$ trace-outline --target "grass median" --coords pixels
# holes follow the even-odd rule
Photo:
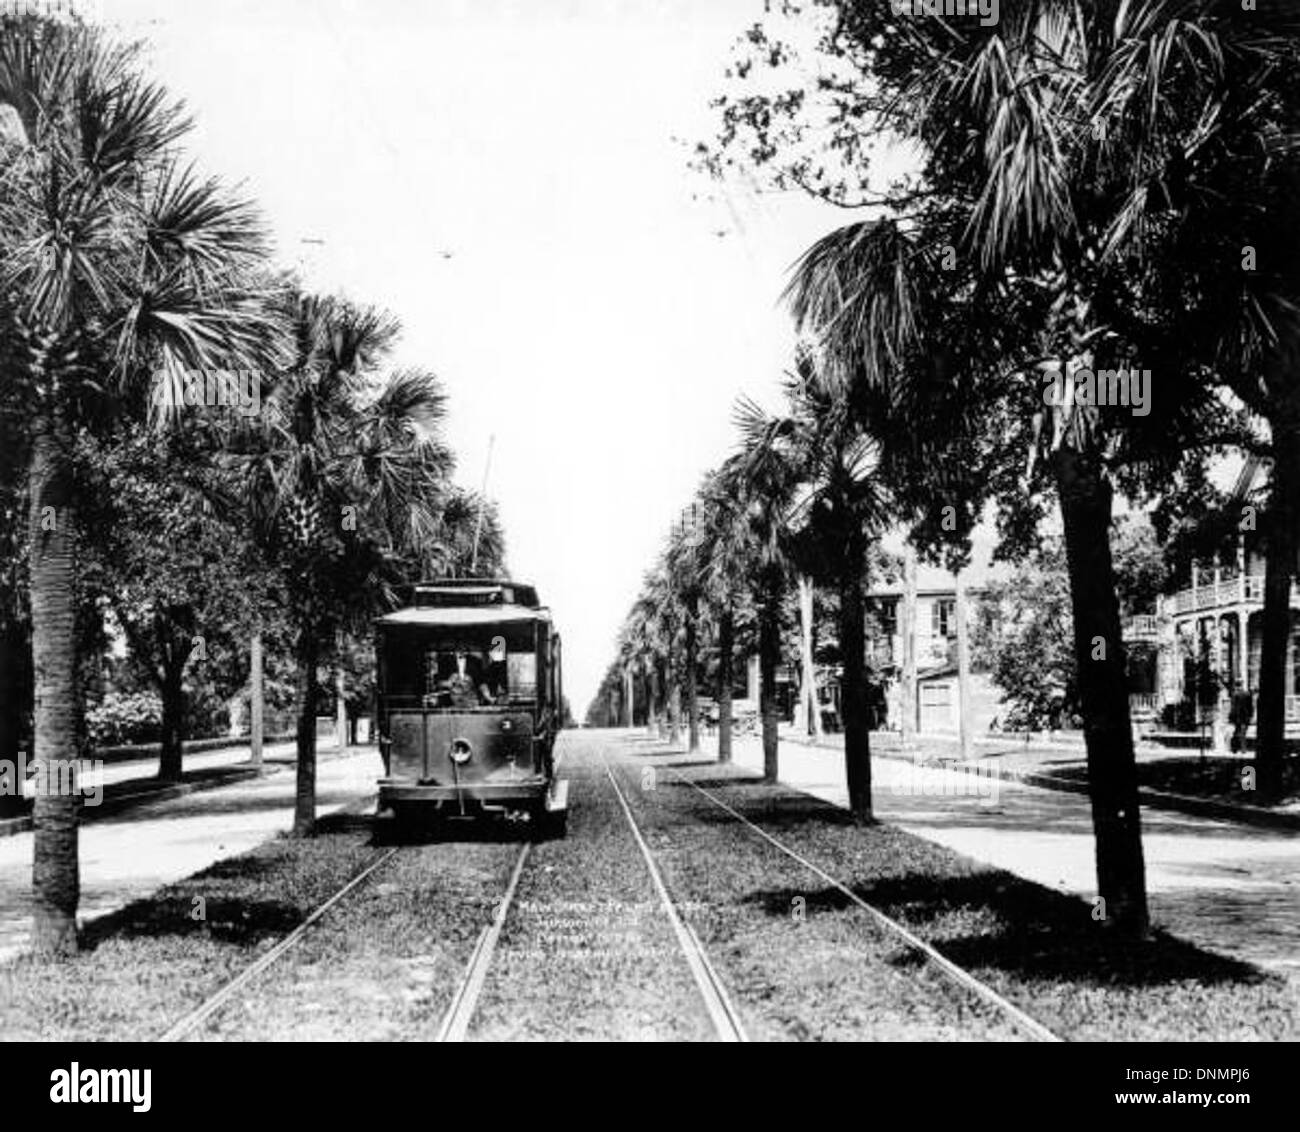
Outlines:
[[[794,790],[719,778],[714,768],[695,768],[681,773],[710,782],[708,790],[756,825],[903,924],[1058,1035],[1073,1040],[1177,1041],[1192,1040],[1296,1040],[1300,1035],[1300,992],[1290,980],[1158,931],[1148,941],[1128,942],[1094,917],[1090,904],[980,863],[885,824],[859,826],[843,810]],[[666,835],[681,888],[698,908],[709,910],[745,903],[793,941],[762,976],[777,988],[798,977],[805,962],[792,909],[800,909],[803,926],[825,919],[860,932],[875,932],[867,914],[809,870],[797,867],[792,880],[787,857],[748,830],[748,853],[770,860],[769,869],[748,882],[746,892],[732,891],[725,873],[703,866],[698,834],[682,825],[687,815],[701,826],[735,831],[745,828],[698,792],[666,774],[658,776],[658,789],[677,796],[668,803],[678,832]],[[714,910],[696,925],[706,943],[726,953],[733,949],[732,927]],[[914,958],[900,953],[899,964],[915,963]]]

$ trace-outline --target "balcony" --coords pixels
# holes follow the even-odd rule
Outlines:
[[[1163,612],[1177,616],[1207,610],[1217,609],[1236,604],[1242,604],[1262,606],[1264,594],[1264,577],[1260,575],[1240,575],[1194,587],[1189,587],[1161,599],[1161,608]],[[1291,597],[1292,608],[1300,607],[1300,589],[1293,583]]]

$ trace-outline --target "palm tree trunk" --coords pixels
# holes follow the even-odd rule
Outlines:
[[[697,681],[698,675],[697,619],[698,615],[697,608],[693,605],[687,612],[687,618],[685,628],[685,685],[688,728],[688,751],[692,753],[699,751],[700,741],[700,726]]]
[[[666,663],[662,658],[658,658],[655,665],[655,681],[658,722],[658,731],[660,738],[667,738],[668,712],[668,685]]]
[[[18,765],[18,760],[26,706],[26,683],[23,672],[23,653],[26,643],[19,625],[6,619],[0,629],[0,773],[6,776],[0,788],[0,818],[18,815],[23,809],[23,787]]]
[[[801,698],[807,718],[807,732],[815,743],[819,742],[822,734],[820,712],[817,694],[815,669],[813,653],[813,630],[815,587],[812,577],[808,575],[801,575],[799,581],[801,644]]]
[[[778,776],[778,727],[776,689],[776,676],[780,653],[780,587],[775,584],[768,584],[759,614],[760,704],[765,782],[776,783]]]
[[[62,462],[62,428],[48,420],[38,425],[30,458],[30,588],[34,690],[34,758],[49,787],[60,778],[53,767],[78,757],[77,737],[79,711],[75,622],[75,515]],[[78,829],[80,794],[48,789],[38,791],[34,805],[33,902],[32,949],[38,953],[65,954],[76,950],[76,913],[79,900]]]
[[[184,718],[183,658],[175,658],[171,649],[167,649],[163,658],[164,668],[161,684],[162,716],[161,755],[159,769],[159,778],[165,781],[177,781],[182,777]]]
[[[630,662],[624,667],[623,676],[623,725],[629,729],[633,728],[635,724],[635,699],[634,674]]]
[[[646,708],[646,714],[645,723],[647,734],[654,736],[656,729],[656,711],[654,697],[652,667],[643,660],[641,666],[641,678],[642,692]]]
[[[865,565],[866,547],[860,531],[849,537],[840,589],[840,640],[844,670],[842,693],[845,745],[845,762],[850,811],[858,821],[872,820],[872,801],[868,706],[865,654],[865,604],[862,589],[862,573]]]
[[[299,837],[310,836],[314,830],[316,803],[316,721],[315,686],[319,648],[312,617],[304,617],[296,648],[298,713],[296,732],[297,764],[295,807],[293,835]]]
[[[669,727],[669,742],[674,745],[680,740],[680,691],[676,667],[670,655],[667,661],[667,711]]]
[[[1122,635],[1110,544],[1113,492],[1104,478],[1098,456],[1063,447],[1056,452],[1055,471],[1061,504],[1074,617],[1075,649],[1083,716],[1098,879],[1100,919],[1133,936],[1146,936],[1149,927],[1136,772]]]
[[[729,600],[723,607],[719,620],[718,639],[719,654],[718,687],[719,732],[718,753],[719,762],[728,763],[732,760],[732,735],[733,707],[732,700],[734,677],[734,614]]]
[[[1297,553],[1297,522],[1300,518],[1300,430],[1280,432],[1274,446],[1273,487],[1267,520],[1267,545],[1255,755],[1256,787],[1262,802],[1278,801],[1283,789],[1287,670],[1288,651],[1292,634],[1291,593]]]

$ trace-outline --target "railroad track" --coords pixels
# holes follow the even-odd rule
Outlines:
[[[704,948],[695,932],[679,913],[663,880],[653,854],[645,840],[625,797],[609,765],[606,761],[604,769],[644,860],[658,895],[702,997],[719,1039],[725,1042],[745,1042],[749,1040],[722,981],[710,961]]]
[[[713,793],[677,772],[671,765],[663,765],[660,769],[668,771],[675,780],[691,787],[713,804],[786,856],[810,871],[825,883],[839,892],[867,914],[881,927],[919,954],[952,983],[994,1009],[1034,1041],[1061,1042],[1065,1040],[1001,995],[997,991],[945,956],[937,949],[887,914],[864,899],[847,885],[764,830]]]
[[[821,879],[869,915],[876,924],[914,950],[957,987],[998,1012],[1028,1037],[1040,1041],[1062,1041],[1057,1035],[897,921],[862,898],[846,884],[754,823],[717,795],[683,775],[670,764],[658,768],[695,791],[755,835]],[[603,772],[630,831],[719,1040],[741,1043],[749,1040],[742,1019],[700,939],[675,902],[614,769],[602,755]],[[483,927],[435,1035],[438,1042],[466,1041],[504,928],[518,892],[533,846],[531,840],[522,845],[490,922]],[[274,946],[160,1036],[158,1041],[181,1041],[199,1031],[237,995],[280,959],[290,953],[328,912],[367,881],[402,850],[394,846],[380,853]]]
[[[482,930],[463,975],[437,1033],[436,1042],[459,1042],[465,1040],[503,927],[518,888],[519,880],[532,847],[531,843],[526,842],[517,858],[504,895],[498,905],[491,924]]]
[[[248,986],[263,972],[296,946],[317,922],[333,907],[397,854],[399,848],[390,848],[356,874],[336,892],[319,906],[300,924],[262,956],[157,1038],[158,1042],[176,1042],[184,1039],[203,1027],[238,992]]]
[[[728,1042],[748,1041],[742,1022],[704,948],[694,931],[680,914],[664,882],[653,854],[609,765],[605,761],[604,771],[644,861],[653,885],[687,963],[719,1039]],[[517,860],[504,896],[498,905],[492,923],[481,933],[437,1034],[437,1041],[462,1041],[466,1039],[501,932],[510,911],[531,846],[526,843]]]

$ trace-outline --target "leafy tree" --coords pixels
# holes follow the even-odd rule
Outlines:
[[[988,584],[978,604],[973,642],[974,664],[990,672],[1008,707],[1002,724],[1008,730],[1030,730],[1061,727],[1081,710],[1077,664],[1074,652],[1069,582],[1064,551],[1058,539],[1050,539],[1023,563],[1010,578]]]
[[[110,611],[127,640],[132,657],[154,686],[162,702],[160,778],[179,779],[188,714],[204,700],[232,696],[245,679],[245,651],[267,583],[258,557],[233,516],[223,515],[212,452],[176,431],[168,436],[135,433],[110,444],[84,439],[80,460],[94,480],[84,496],[95,500],[86,529],[86,580]]]
[[[1051,534],[1006,578],[987,584],[979,602],[974,643],[975,663],[989,670],[1009,707],[1003,723],[1009,730],[1059,728],[1081,712],[1077,663],[1073,645],[1068,566],[1060,537]],[[1165,589],[1169,575],[1154,529],[1145,516],[1131,513],[1116,518],[1113,536],[1117,590],[1124,617],[1152,611],[1156,596]]]

